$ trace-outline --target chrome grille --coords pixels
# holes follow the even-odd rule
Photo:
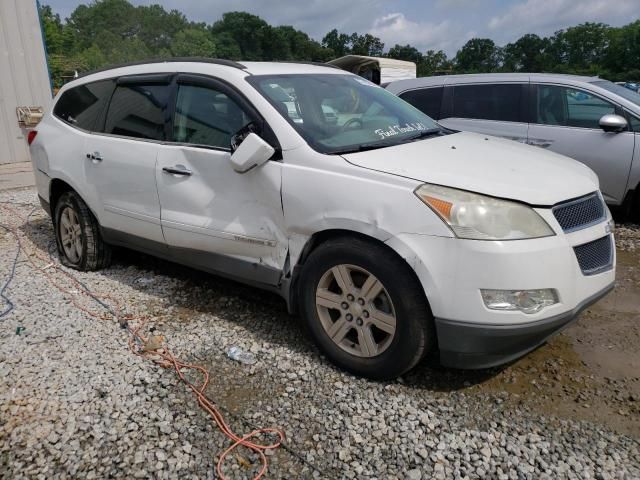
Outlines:
[[[553,214],[565,233],[588,227],[605,219],[606,217],[606,210],[603,201],[597,192],[581,198],[559,204],[552,208]]]
[[[574,250],[580,267],[584,275],[592,275],[610,269],[613,263],[613,244],[611,235],[606,236],[588,243],[574,247]]]

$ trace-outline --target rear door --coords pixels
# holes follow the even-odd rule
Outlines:
[[[528,83],[521,83],[459,84],[445,87],[440,123],[450,129],[474,132],[502,137],[526,143],[528,126],[526,115]]]
[[[634,132],[628,131],[619,133],[605,132],[599,127],[599,119],[606,114],[624,114],[621,108],[608,100],[594,93],[581,89],[567,86],[547,84],[533,84],[533,89],[528,143],[568,156],[589,166],[599,177],[601,190],[606,201],[613,204],[619,204],[624,200],[628,177],[634,152]]]
[[[288,243],[283,233],[283,214],[280,194],[282,162],[272,160],[243,174],[235,173],[230,162],[230,140],[232,135],[252,121],[260,134],[262,122],[250,104],[227,84],[210,78],[191,75],[180,75],[177,79],[173,122],[173,144],[160,152],[156,171],[163,233],[172,253],[186,263],[197,264],[202,268],[262,284],[275,285],[279,280],[286,256]]]
[[[156,163],[158,154],[167,138],[168,120],[169,115],[168,104],[171,76],[167,74],[154,74],[119,78],[106,113],[101,133],[88,136],[85,143],[87,178],[95,189],[101,210],[98,214],[108,241],[125,242],[151,250],[163,250],[165,246],[160,223],[160,206],[156,185]]]

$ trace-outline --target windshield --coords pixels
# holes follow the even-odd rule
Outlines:
[[[620,96],[629,101],[634,103],[640,107],[640,94],[637,93],[625,87],[608,81],[603,80],[601,81],[595,81],[591,83],[605,89]]]
[[[313,148],[322,153],[334,154],[358,151],[394,145],[442,133],[436,122],[415,108],[384,89],[362,78],[351,75],[327,74],[298,74],[296,75],[250,76],[245,79],[258,90],[300,134]]]

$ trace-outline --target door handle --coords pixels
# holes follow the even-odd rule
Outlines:
[[[93,161],[97,161],[99,162],[103,160],[103,159],[100,153],[96,151],[96,152],[86,154],[86,158],[91,160]]]
[[[163,172],[170,174],[179,175],[190,176],[193,172],[185,167],[181,165],[175,165],[177,166],[169,167],[163,167]]]

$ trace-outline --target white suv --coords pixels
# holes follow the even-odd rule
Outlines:
[[[614,286],[615,255],[610,216],[599,191],[597,177],[584,165],[559,155],[485,135],[451,132],[391,93],[359,77],[334,68],[306,64],[184,60],[132,65],[95,73],[65,85],[29,140],[40,200],[52,217],[60,255],[65,264],[84,271],[108,266],[111,245],[126,246],[280,293],[292,311],[299,311],[314,340],[336,364],[355,373],[379,379],[401,375],[430,353],[439,353],[441,364],[457,367],[482,368],[510,361],[538,346]]]

